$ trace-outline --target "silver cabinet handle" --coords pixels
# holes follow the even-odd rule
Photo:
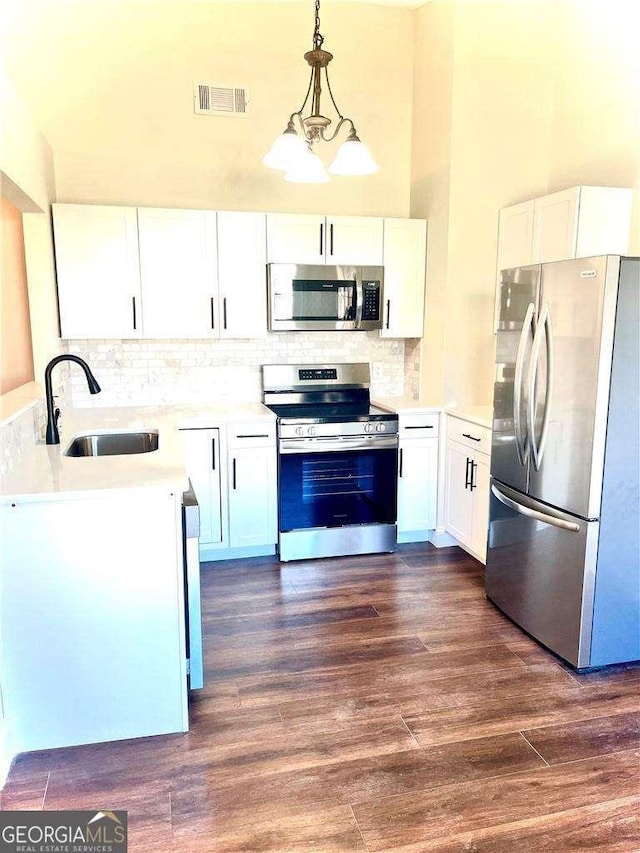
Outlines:
[[[576,523],[566,521],[563,519],[547,513],[544,513],[522,504],[504,494],[495,484],[491,484],[491,490],[494,496],[503,504],[509,508],[524,516],[529,517],[558,528],[572,532],[580,532],[580,525]]]
[[[514,430],[518,460],[523,467],[527,464],[529,455],[529,437],[523,438],[521,426],[520,410],[521,406],[521,397],[524,367],[524,357],[527,340],[532,329],[535,315],[535,303],[529,303],[525,316],[517,350],[514,378],[513,411]]]
[[[550,312],[549,305],[545,303],[541,312],[533,343],[529,368],[528,385],[529,397],[528,401],[527,420],[532,456],[535,470],[539,470],[541,465],[548,431],[550,407],[553,385],[554,357]],[[535,387],[543,335],[546,342],[547,365],[544,409],[543,420],[539,443],[535,434],[535,418],[536,410]]]

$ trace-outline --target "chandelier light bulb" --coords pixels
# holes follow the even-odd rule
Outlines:
[[[335,158],[329,167],[329,173],[344,176],[361,176],[373,174],[380,168],[373,158],[366,144],[362,143],[353,131],[348,138],[339,148]]]
[[[275,139],[270,149],[264,157],[262,163],[268,167],[277,170],[286,172],[293,168],[299,160],[304,158],[308,151],[306,144],[298,135],[295,131],[290,121],[290,126],[280,135]]]
[[[330,180],[324,165],[318,156],[314,153],[307,149],[304,157],[300,158],[284,176],[285,181],[293,183],[307,183],[312,184],[325,183]]]

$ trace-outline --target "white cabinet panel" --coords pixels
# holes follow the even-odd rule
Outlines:
[[[339,216],[337,217],[327,217],[325,232],[325,258],[327,264],[367,266],[380,266],[383,262],[383,219],[374,217],[361,217]]]
[[[269,263],[323,264],[325,252],[325,217],[320,215],[294,214],[267,214],[267,259]]]
[[[217,298],[216,253],[216,213],[211,211],[153,209],[139,208],[138,215],[140,265],[145,337],[201,337],[215,334],[212,321],[213,306]]]
[[[222,545],[224,538],[224,527],[222,518],[220,444],[220,431],[217,427],[209,429],[185,429],[180,431],[183,444],[185,467],[194,489],[200,510],[200,544],[204,546]]]
[[[54,204],[53,209],[57,283],[62,338],[129,338],[141,336],[141,313],[136,208],[109,206]]]
[[[473,521],[472,526],[470,549],[477,555],[481,562],[486,563],[487,538],[488,534],[489,510],[490,468],[489,457],[481,453],[476,453],[473,460],[474,466],[472,473],[472,482],[474,493]]]
[[[499,214],[498,253],[497,270],[499,276],[500,270],[527,265],[533,263],[533,252],[534,202],[531,200],[502,209]]]
[[[251,338],[265,335],[267,330],[266,253],[266,215],[262,213],[219,211],[217,215],[218,281],[219,296],[218,325],[221,338]]]
[[[16,752],[29,751],[183,731],[188,728],[180,497],[157,490],[131,490],[111,496],[45,501],[29,501],[0,508],[3,537],[2,592],[0,623],[3,629],[4,701]]]
[[[438,438],[431,439],[413,439],[401,440],[399,450],[398,509],[398,535],[421,532],[425,535],[409,539],[402,537],[402,541],[416,541],[417,538],[426,539],[426,532],[436,527],[436,510],[438,459]]]
[[[379,266],[383,260],[383,220],[376,217],[325,216],[301,214],[267,214],[267,260],[271,263],[322,264],[351,265],[364,266],[368,265]]]
[[[384,219],[384,292],[385,302],[381,337],[422,337],[424,319],[426,245],[427,224],[425,220],[403,219]]]
[[[229,452],[229,545],[233,548],[243,548],[257,546],[275,545],[277,538],[277,490],[276,449],[274,444],[267,446],[230,447]]]
[[[576,187],[563,191],[534,200],[533,263],[542,263],[575,257],[578,222],[580,188]]]
[[[447,437],[446,450],[445,495],[445,530],[453,536],[478,559],[483,563],[486,559],[487,531],[488,523],[490,457],[476,448],[472,449],[467,445]],[[447,430],[448,435],[480,428],[460,419],[450,417]]]
[[[468,486],[470,462],[469,452],[463,446],[451,441],[447,441],[446,448],[445,514],[445,529],[462,544],[470,546],[472,538],[473,510],[473,496]]]

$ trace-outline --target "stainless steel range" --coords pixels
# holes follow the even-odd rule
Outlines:
[[[281,561],[391,551],[396,547],[398,436],[398,417],[370,404],[368,363],[344,364],[263,365],[263,401],[278,417],[279,513],[279,553]]]

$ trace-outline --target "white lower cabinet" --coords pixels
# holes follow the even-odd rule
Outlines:
[[[275,448],[268,446],[262,447],[241,447],[229,448],[229,463],[231,474],[229,497],[229,547],[234,548],[243,548],[266,545],[275,545],[277,540],[277,516],[276,461]]]
[[[210,428],[206,429],[181,429],[185,466],[198,500],[200,512],[200,547],[223,547],[222,504],[222,488],[220,458],[220,428]]]
[[[277,474],[275,424],[272,420],[234,423],[215,428],[181,430],[187,473],[192,483],[200,508],[200,560],[212,561],[238,557],[274,554],[277,541]]]
[[[490,447],[490,431],[485,427],[475,425],[458,418],[448,417],[445,463],[445,496],[444,500],[445,530],[476,558],[484,563],[486,559],[489,496],[490,457],[488,451]]]
[[[426,541],[430,530],[436,527],[438,465],[438,436],[439,414],[421,415],[417,414],[405,415],[400,414],[399,422],[398,506],[397,521],[399,542]]]

